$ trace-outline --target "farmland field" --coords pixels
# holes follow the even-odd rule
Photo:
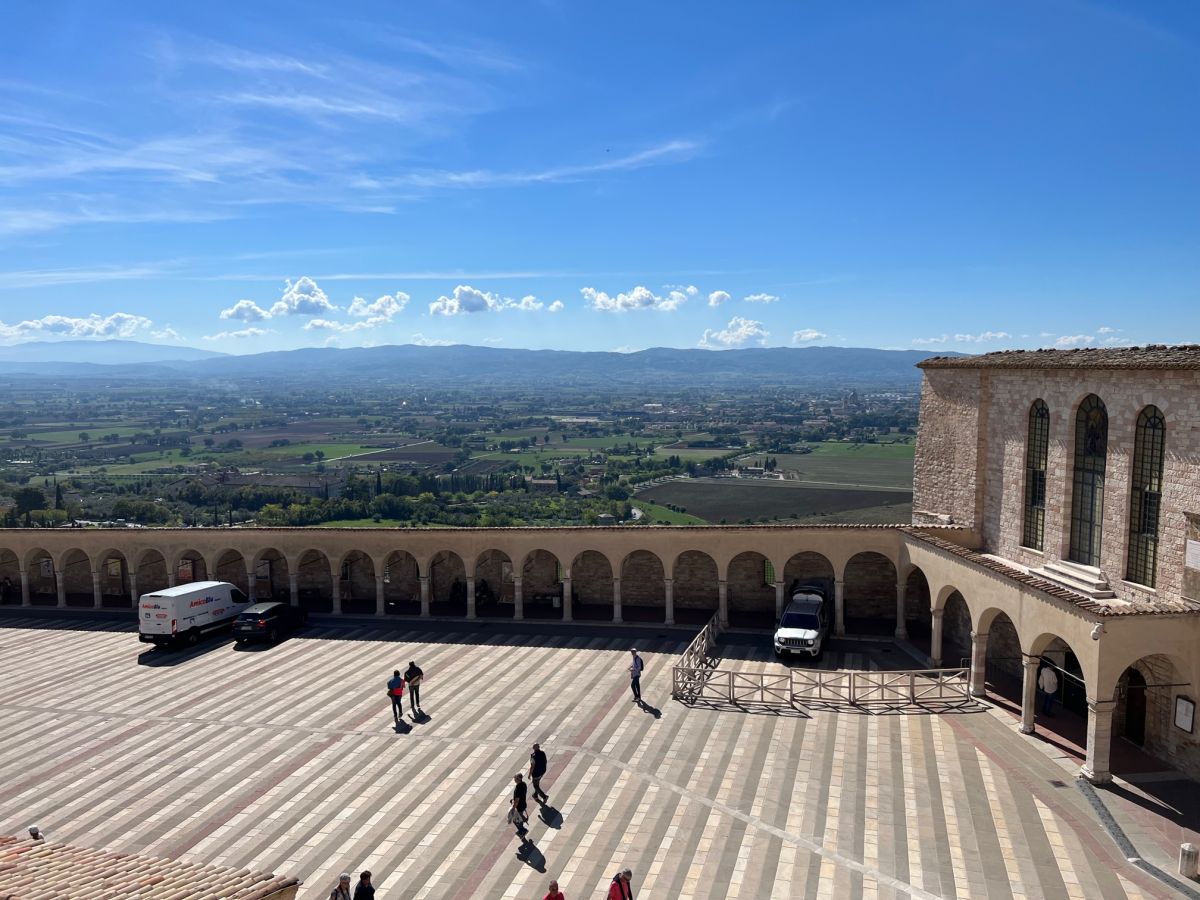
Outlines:
[[[671,503],[711,523],[734,523],[749,519],[787,519],[791,521],[827,521],[836,516],[836,521],[907,522],[911,515],[911,490],[826,486],[793,481],[730,479],[690,479],[669,482],[638,493],[637,500],[649,500],[659,504]]]
[[[911,445],[901,445],[907,448],[906,455],[890,455],[879,451],[859,453],[843,450],[822,451],[827,445],[817,445],[823,449],[807,454],[770,454],[777,462],[777,471],[783,472],[789,480],[832,486],[871,488],[911,489],[913,466]],[[752,454],[748,460],[762,457]]]

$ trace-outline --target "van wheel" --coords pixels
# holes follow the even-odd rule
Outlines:
[[[185,643],[190,647],[195,646],[199,643],[200,633],[198,629],[194,628],[188,631],[185,636]]]

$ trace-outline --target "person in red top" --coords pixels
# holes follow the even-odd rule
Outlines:
[[[633,895],[631,883],[632,873],[629,868],[625,868],[613,878],[608,896],[610,900],[633,900]]]
[[[543,900],[565,900],[565,896],[560,890],[556,880],[552,880],[549,885],[549,889],[543,898]]]

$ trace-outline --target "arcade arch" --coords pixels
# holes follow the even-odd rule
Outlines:
[[[430,606],[432,615],[464,617],[467,613],[466,574],[465,565],[461,557],[453,551],[443,550],[436,553],[429,562],[428,568],[431,600]]]
[[[844,616],[847,631],[868,634],[894,634],[896,626],[896,592],[897,576],[895,565],[886,555],[872,551],[864,551],[853,556],[846,564],[843,575],[844,591]]]
[[[555,554],[542,548],[528,552],[521,566],[523,611],[527,618],[561,619],[564,611],[562,572],[561,562]]]
[[[687,550],[678,555],[672,569],[672,596],[675,622],[682,624],[705,624],[719,608],[720,577],[718,565],[713,557],[703,551]]]
[[[585,550],[576,556],[571,565],[572,586],[578,602],[572,605],[575,618],[587,620],[611,620],[614,607],[613,602],[613,571],[610,561],[604,554],[594,550]]]
[[[635,550],[625,557],[621,565],[621,598],[622,621],[640,621],[663,622],[666,603],[665,567],[659,556],[649,550]]]
[[[383,573],[384,585],[384,609],[387,614],[419,615],[421,610],[421,588],[419,567],[416,558],[409,552],[402,550],[391,551],[385,560]]]
[[[733,626],[761,626],[768,627],[775,621],[775,605],[776,589],[773,569],[765,555],[756,551],[744,551],[736,556],[729,562],[727,570],[727,603],[729,624]]]
[[[310,549],[302,552],[297,564],[297,592],[299,606],[309,612],[328,613],[333,609],[333,582],[329,558],[320,550]]]

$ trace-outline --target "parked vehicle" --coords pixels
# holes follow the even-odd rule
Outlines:
[[[270,643],[275,643],[285,634],[293,632],[303,626],[306,618],[305,611],[282,602],[258,602],[243,610],[233,623],[233,633],[236,641],[240,644],[257,640],[264,640]]]
[[[826,596],[823,590],[814,586],[806,586],[796,589],[778,624],[774,637],[774,651],[777,657],[794,654],[820,658],[828,636],[830,618]]]
[[[179,643],[195,645],[202,635],[229,626],[240,613],[250,605],[250,600],[239,588],[226,582],[205,581],[185,584],[141,595],[138,606],[139,641],[163,645]]]

